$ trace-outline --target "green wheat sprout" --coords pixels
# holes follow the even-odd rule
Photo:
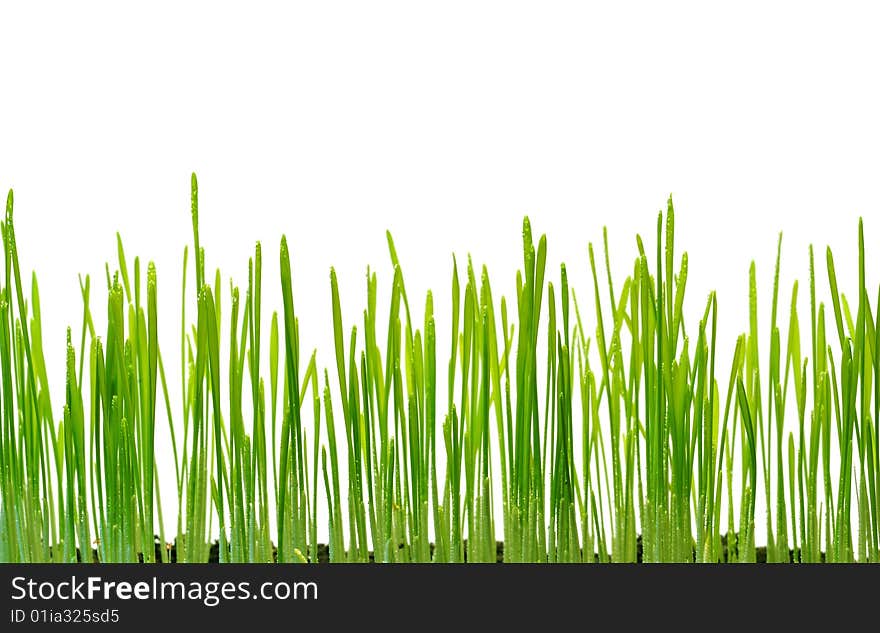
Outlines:
[[[452,260],[451,315],[435,316],[433,296],[409,297],[391,233],[386,235],[393,274],[388,301],[380,306],[377,274],[368,268],[361,321],[345,324],[336,272],[329,274],[335,367],[319,368],[316,351],[303,354],[294,297],[290,247],[282,236],[279,254],[282,305],[271,314],[267,353],[263,325],[261,245],[253,250],[245,289],[207,275],[205,250],[199,238],[198,185],[192,174],[192,244],[183,253],[179,357],[160,350],[156,268],[127,261],[120,237],[116,266],[106,266],[106,332],[97,332],[92,317],[93,289],[90,277],[81,278],[82,324],[78,338],[68,329],[63,411],[54,411],[43,351],[39,291],[35,274],[27,288],[20,269],[10,190],[2,230],[4,262],[0,293],[0,562],[207,562],[214,546],[219,562],[317,562],[324,543],[331,562],[496,562],[502,541],[504,562],[756,562],[755,520],[765,523],[767,562],[880,562],[880,291],[873,313],[866,281],[863,224],[858,225],[858,297],[841,294],[830,248],[823,273],[809,250],[809,330],[802,342],[797,281],[791,289],[787,330],[779,303],[780,233],[773,279],[769,355],[759,355],[757,275],[753,261],[749,275],[749,324],[735,342],[730,367],[716,367],[717,338],[718,300],[712,291],[697,321],[683,315],[689,258],[676,254],[673,199],[656,220],[657,253],[649,253],[638,235],[629,276],[613,281],[606,231],[601,256],[588,246],[595,314],[582,314],[564,264],[556,274],[546,270],[547,240],[522,222],[522,267],[515,273],[516,297],[495,299],[487,270]],[[156,452],[158,434],[170,438],[175,484],[172,507],[162,507]],[[173,387],[165,380],[165,363],[180,363],[181,385]],[[437,327],[450,333],[451,348],[437,352]],[[819,285],[830,294],[830,309],[816,298]],[[794,430],[785,434],[785,416],[796,410]],[[438,394],[438,371],[446,373],[446,391]],[[165,516],[173,517],[174,534],[165,534]],[[171,389],[180,389],[181,405],[172,403]],[[759,494],[767,512],[755,517]]]

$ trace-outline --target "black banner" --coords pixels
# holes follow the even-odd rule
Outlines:
[[[0,564],[0,630],[64,628],[73,625],[132,627],[190,625],[214,627],[255,626],[261,628],[351,625],[380,630],[436,630],[438,625],[459,627],[462,633],[477,625],[525,627],[569,622],[580,628],[592,625],[647,626],[702,628],[742,622],[794,624],[798,619],[814,625],[824,619],[838,627],[854,616],[871,630],[877,625],[879,566],[759,565],[240,565],[196,564],[160,565]]]

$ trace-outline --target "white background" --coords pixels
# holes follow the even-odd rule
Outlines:
[[[844,292],[854,287],[857,217],[865,216],[870,281],[875,284],[880,186],[880,104],[878,14],[874,3],[711,3],[413,2],[215,3],[144,3],[139,9],[110,3],[4,3],[0,13],[0,187],[15,189],[17,233],[23,266],[40,277],[46,353],[55,401],[63,396],[65,326],[80,327],[79,273],[93,274],[93,308],[102,331],[104,262],[115,258],[115,231],[121,231],[128,254],[157,262],[161,335],[172,392],[177,397],[181,250],[190,241],[189,176],[195,170],[200,180],[202,232],[209,266],[245,285],[247,260],[257,239],[264,241],[265,314],[280,306],[277,270],[278,240],[286,232],[292,248],[295,296],[305,348],[320,347],[320,366],[333,368],[328,271],[333,264],[339,273],[346,322],[360,321],[367,263],[379,271],[382,298],[391,278],[383,231],[392,229],[412,298],[434,289],[440,331],[446,331],[452,252],[488,264],[497,297],[512,294],[523,214],[549,239],[548,275],[558,277],[558,262],[565,260],[586,314],[592,311],[586,247],[608,225],[617,287],[632,267],[637,231],[652,250],[656,215],[672,192],[677,212],[677,244],[690,252],[688,316],[695,325],[710,289],[719,291],[719,342],[729,350],[747,324],[747,270],[756,259],[763,307],[768,308],[777,231],[784,230],[781,323],[787,324],[790,283],[798,277],[806,300],[807,244],[814,241],[823,267],[825,243],[833,245]],[[173,476],[169,465],[162,482],[168,499]],[[769,324],[766,310],[759,321],[763,337]]]

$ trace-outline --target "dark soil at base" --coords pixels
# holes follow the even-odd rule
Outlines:
[[[317,553],[318,563],[330,563],[329,546],[319,543]],[[211,546],[208,563],[219,563],[219,541],[214,541]],[[165,545],[168,552],[169,563],[177,563],[176,544],[170,543]],[[767,556],[766,547],[756,547],[756,563],[767,563]],[[496,563],[504,563],[504,543],[500,541],[496,543]],[[155,559],[157,563],[161,562],[163,545],[156,536],[155,543]],[[722,562],[728,562],[727,536],[723,534],[721,538],[722,544]],[[789,562],[800,562],[800,550],[789,550]],[[642,539],[640,535],[637,539],[637,562],[642,563]],[[97,550],[92,550],[92,562],[100,562]],[[77,549],[77,561],[82,563],[82,556]],[[369,562],[374,562],[374,554],[369,552]],[[467,541],[465,541],[465,562],[467,559]],[[599,555],[594,553],[594,561],[599,562]],[[275,547],[273,549],[273,560],[276,556]],[[434,547],[432,543],[430,547],[433,555]],[[139,554],[139,559],[143,563],[143,556]],[[403,549],[405,545],[401,544],[398,548]],[[822,561],[824,562],[825,557],[823,552]]]

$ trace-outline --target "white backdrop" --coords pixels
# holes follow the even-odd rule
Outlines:
[[[434,289],[440,334],[447,330],[451,252],[489,264],[497,296],[512,293],[524,213],[549,240],[548,274],[558,278],[558,262],[564,260],[583,303],[591,305],[586,242],[601,242],[601,226],[608,226],[617,283],[631,270],[637,230],[652,248],[656,215],[672,192],[677,210],[677,244],[690,252],[688,318],[698,321],[709,290],[719,291],[719,342],[728,350],[747,325],[747,272],[751,258],[757,261],[765,335],[777,231],[784,230],[781,323],[787,324],[789,287],[795,277],[807,284],[807,244],[833,247],[844,292],[855,286],[857,217],[865,216],[867,248],[876,254],[880,232],[880,106],[878,12],[873,3],[656,3],[391,2],[247,3],[247,10],[222,3],[149,3],[124,9],[113,3],[4,3],[0,11],[0,187],[15,189],[17,231],[23,266],[37,271],[40,282],[46,355],[56,400],[63,396],[65,326],[72,325],[78,339],[81,309],[77,273],[93,274],[93,306],[102,332],[104,262],[115,258],[115,231],[121,231],[128,254],[157,262],[161,335],[172,392],[177,397],[181,250],[190,241],[189,176],[195,170],[200,179],[202,232],[209,265],[245,285],[247,260],[257,239],[264,243],[264,314],[279,306],[277,262],[279,235],[286,232],[292,248],[295,294],[305,348],[320,347],[320,365],[333,367],[328,268],[337,267],[346,321],[360,320],[367,263],[379,271],[382,291],[391,282],[384,230],[392,229],[412,297]],[[163,475],[165,504],[173,508],[171,463]],[[870,257],[869,282],[876,288],[878,259]],[[729,353],[718,358],[726,378]]]

